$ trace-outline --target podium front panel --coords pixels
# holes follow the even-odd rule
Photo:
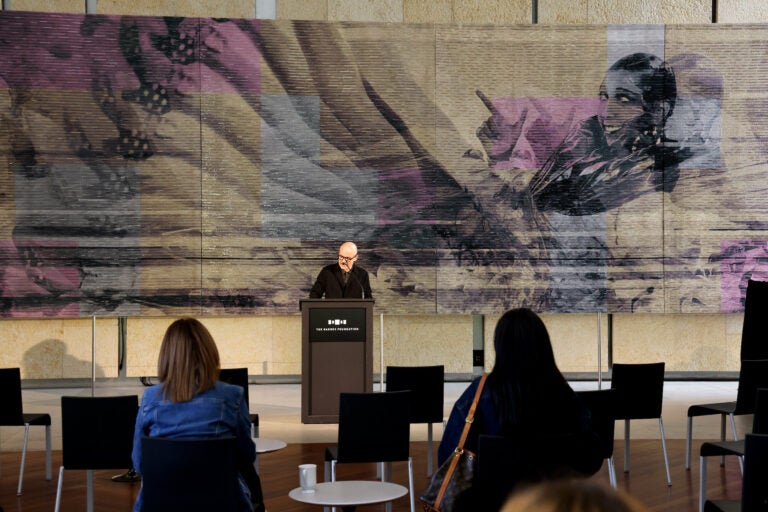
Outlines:
[[[302,423],[338,423],[339,397],[341,392],[369,392],[373,391],[372,312],[373,301],[369,299],[311,299],[301,301],[302,323]]]
[[[310,344],[310,352],[311,368],[310,368],[312,392],[310,398],[308,415],[312,417],[323,416],[339,416],[339,392],[361,392],[366,388],[364,364],[361,364],[365,359],[364,343],[356,342],[318,342]]]

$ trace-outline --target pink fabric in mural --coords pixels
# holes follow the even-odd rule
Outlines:
[[[232,21],[217,22],[209,19],[203,19],[200,26],[201,58],[201,83],[203,92],[252,94],[256,95],[261,93],[260,67],[261,63],[261,55],[253,40],[253,35],[258,33],[260,20],[241,20],[236,24]]]
[[[57,248],[72,247],[72,243],[62,242],[18,240],[19,241],[0,240],[0,298],[4,301],[11,301],[10,307],[6,309],[6,315],[17,318],[40,317],[79,317],[79,304],[77,300],[80,296],[80,272],[76,266],[66,265],[50,265],[57,258],[52,258],[50,253],[55,252]]]
[[[110,89],[114,90],[134,90],[145,84],[161,84],[168,89],[184,93],[208,92],[254,94],[260,94],[260,54],[253,40],[259,26],[259,20],[241,20],[247,27],[238,26],[232,21],[218,21],[206,18],[183,18],[175,25],[168,24],[161,17],[52,14],[41,17],[38,13],[14,12],[4,14],[0,19],[0,32],[13,43],[0,52],[0,69],[8,87],[35,89],[74,90]]]
[[[721,273],[721,311],[725,313],[736,312],[743,312],[747,286],[750,279],[758,281],[768,281],[768,241],[727,241],[721,241],[720,269]]]
[[[85,50],[84,38],[78,33],[73,31],[73,27],[81,26],[85,16],[54,14],[42,16],[38,13],[26,12],[5,13],[0,19],[0,34],[12,41],[12,47],[0,52],[0,68],[9,86],[33,89],[63,89],[86,90],[91,88],[91,77],[82,70],[91,67],[92,53]]]
[[[495,111],[491,119],[498,137],[493,143],[490,155],[495,162],[495,168],[502,170],[507,169],[536,169],[540,168],[569,132],[585,120],[600,113],[601,101],[598,97],[583,98],[579,97],[517,98],[504,97],[491,100]]]

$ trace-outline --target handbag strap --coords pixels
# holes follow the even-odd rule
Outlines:
[[[473,423],[475,414],[488,374],[484,374],[481,378],[465,421],[465,425],[456,449],[458,451],[462,451],[470,430],[472,423]]]
[[[473,401],[468,412],[463,430],[458,444],[455,450],[449,467],[445,475],[441,486],[434,502],[433,509],[438,510],[456,467],[464,450],[464,445],[469,433],[483,388],[488,374],[484,374],[481,378],[474,396]]]

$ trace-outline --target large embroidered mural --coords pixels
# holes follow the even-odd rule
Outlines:
[[[295,313],[323,264],[334,260],[339,242],[354,239],[371,277],[378,312],[395,314],[492,313],[519,305],[545,312],[740,312],[747,280],[766,276],[766,95],[764,91],[767,26],[485,27],[58,15],[5,11],[0,18],[0,317],[50,316]]]

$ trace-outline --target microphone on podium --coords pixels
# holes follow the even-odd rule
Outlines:
[[[354,266],[349,272],[350,276],[353,277],[361,289],[361,298],[365,300],[365,289],[363,285],[359,279],[355,274],[354,271]]]

